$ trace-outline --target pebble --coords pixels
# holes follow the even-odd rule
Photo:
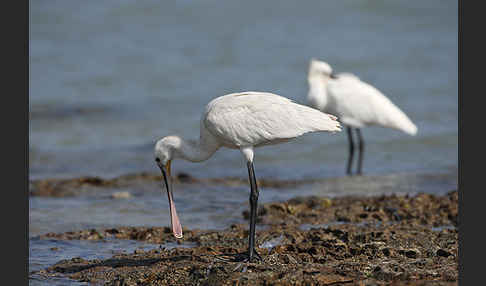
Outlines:
[[[133,195],[129,194],[131,193],[127,191],[123,191],[119,192],[116,192],[110,195],[112,196],[109,196],[113,199],[124,199],[129,198]]]
[[[136,249],[135,251],[134,249],[134,254],[141,254],[145,252],[141,249]]]
[[[439,256],[443,257],[447,257],[453,254],[451,254],[451,253],[443,249],[438,249],[436,253],[438,257]]]

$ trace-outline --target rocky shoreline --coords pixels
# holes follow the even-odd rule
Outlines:
[[[30,196],[48,197],[67,197],[80,195],[93,188],[98,189],[120,188],[134,186],[140,187],[141,183],[154,182],[161,183],[162,179],[161,175],[150,173],[136,173],[134,174],[129,174],[110,179],[89,176],[84,177],[61,179],[46,179],[34,180],[30,182],[29,193]],[[248,179],[244,179],[236,177],[212,178],[198,178],[194,177],[189,174],[181,172],[172,178],[174,184],[199,184],[214,185],[233,186],[248,185]],[[275,180],[262,178],[258,180],[259,187],[280,188],[287,188],[294,187],[298,185],[323,182],[323,180],[314,179],[302,180]]]
[[[75,280],[107,285],[458,285],[458,191],[453,191],[441,196],[421,193],[412,196],[386,195],[371,197],[348,196],[335,198],[317,197],[298,197],[285,202],[275,202],[262,205],[258,212],[257,249],[263,260],[253,263],[232,262],[233,257],[247,249],[248,225],[232,225],[224,230],[184,229],[184,238],[176,241],[168,227],[124,227],[61,233],[49,233],[41,235],[39,239],[86,240],[130,239],[162,245],[149,251],[137,250],[129,254],[118,254],[108,259],[87,260],[77,257],[61,261],[50,267],[32,274],[46,277],[65,276]],[[164,244],[176,242],[180,247],[164,248]]]
[[[161,174],[142,172],[140,173],[127,174],[112,178],[105,178],[93,176],[88,176],[69,178],[50,178],[31,180],[29,183],[29,196],[34,197],[73,197],[87,195],[97,195],[101,193],[108,193],[114,190],[126,189],[132,192],[135,190],[141,194],[147,192],[160,191],[162,180]],[[391,174],[387,175],[323,178],[292,179],[286,180],[271,178],[259,178],[257,181],[259,187],[263,189],[267,188],[284,189],[297,188],[304,185],[313,184],[318,185],[322,188],[331,191],[345,187],[349,188],[351,183],[355,184],[354,188],[358,188],[362,189],[363,185],[368,185],[368,189],[377,189],[385,187],[389,189],[396,188],[398,183],[408,185],[411,181],[416,182],[434,182],[438,185],[442,184],[446,182],[451,185],[457,185],[457,173],[455,169],[450,172],[423,174]],[[231,187],[248,186],[248,178],[232,177],[198,178],[183,172],[179,172],[172,177],[174,185],[190,185],[198,184],[202,186],[224,186]],[[409,192],[410,188],[406,186],[406,191]]]

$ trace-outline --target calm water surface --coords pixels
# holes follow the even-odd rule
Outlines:
[[[158,138],[176,133],[189,138],[198,136],[201,111],[212,98],[232,92],[254,90],[274,92],[304,104],[307,91],[306,75],[310,58],[315,57],[329,62],[337,72],[352,72],[380,89],[415,122],[419,130],[417,136],[412,137],[394,130],[372,127],[362,131],[366,141],[364,171],[369,178],[353,179],[343,178],[347,153],[346,134],[310,134],[289,143],[257,149],[255,165],[258,177],[281,179],[330,178],[330,184],[303,186],[295,189],[262,191],[262,201],[282,200],[301,194],[340,195],[348,193],[371,194],[386,192],[445,192],[457,188],[458,142],[457,1],[264,1],[227,2],[215,1],[88,1],[30,1],[29,84],[29,179],[78,177],[89,175],[110,178],[128,173],[157,172],[152,153],[153,145]],[[165,195],[160,193],[160,184],[154,185],[154,191],[124,200],[112,200],[101,195],[73,198],[30,198],[29,236],[33,238],[40,233],[119,225],[167,225],[168,213]],[[247,207],[247,187],[224,188],[220,187],[180,186],[175,194],[183,226],[225,228],[229,223],[242,221],[241,211]],[[176,161],[173,165],[174,172],[186,172],[198,177],[248,176],[240,152],[221,149],[208,161],[197,164]],[[31,271],[37,256],[50,255],[42,247],[31,249]],[[46,265],[58,260],[42,260]],[[57,242],[42,242],[55,246]]]

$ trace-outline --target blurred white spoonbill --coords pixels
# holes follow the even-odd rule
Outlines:
[[[314,59],[312,59],[310,63],[308,74],[308,79],[309,89],[307,98],[310,105],[317,109],[337,116],[342,124],[346,126],[349,143],[349,155],[347,165],[347,174],[351,176],[351,169],[354,151],[354,145],[352,132],[352,128],[355,128],[359,140],[358,144],[359,152],[357,174],[362,174],[362,168],[364,145],[364,141],[360,132],[360,128],[371,125],[374,125],[396,129],[414,136],[417,132],[417,128],[407,116],[383,94],[374,87],[362,81],[355,75],[348,73],[333,74],[332,69],[328,63]]]
[[[167,190],[173,235],[177,238],[182,238],[182,229],[173,199],[171,177],[171,161],[176,158],[196,162],[200,162],[206,160],[221,147],[240,150],[246,161],[251,189],[250,194],[250,226],[248,252],[243,255],[245,261],[250,261],[255,257],[260,258],[255,249],[255,230],[259,192],[256,181],[253,162],[254,154],[253,148],[267,145],[271,145],[285,142],[309,132],[333,132],[342,131],[336,117],[306,106],[298,104],[286,98],[272,93],[256,92],[244,92],[228,94],[214,99],[206,105],[200,121],[200,134],[198,140],[186,140],[178,136],[168,136],[158,140],[155,146],[155,160],[161,170]]]

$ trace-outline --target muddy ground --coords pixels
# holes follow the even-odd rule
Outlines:
[[[34,180],[30,182],[29,191],[29,196],[50,197],[69,197],[82,195],[107,190],[111,188],[119,188],[135,186],[138,188],[142,185],[150,181],[160,183],[163,181],[162,176],[158,174],[144,172],[124,175],[110,179],[95,177],[84,177],[61,179],[46,179]],[[197,178],[185,173],[181,172],[172,178],[174,184],[192,184],[233,186],[248,185],[248,179],[235,177],[211,178]],[[289,188],[305,184],[324,182],[326,180],[320,179],[288,180],[275,180],[262,178],[257,181],[260,188]]]
[[[251,263],[232,262],[234,255],[247,249],[248,225],[231,225],[228,229],[220,231],[191,229],[184,229],[184,238],[176,241],[168,227],[125,227],[62,233],[49,233],[41,236],[42,239],[78,239],[85,240],[130,239],[159,244],[170,242],[180,243],[181,247],[169,249],[162,247],[148,251],[139,249],[130,254],[118,254],[106,260],[85,260],[79,257],[61,261],[46,269],[35,273],[46,277],[64,275],[76,280],[108,285],[458,285],[458,191],[452,191],[442,196],[420,194],[413,196],[344,197],[336,198],[304,197],[282,202],[262,205],[258,212],[257,251],[262,255],[262,261]],[[195,247],[182,247],[188,241]]]
[[[160,173],[143,172],[139,173],[127,174],[112,178],[104,178],[92,176],[69,178],[52,178],[33,180],[29,182],[29,196],[44,197],[64,197],[87,196],[97,196],[122,189],[128,190],[133,195],[142,194],[155,191],[160,192],[160,188],[163,181]],[[332,192],[340,188],[351,180],[356,184],[362,183],[369,186],[373,185],[374,188],[387,188],[396,187],[400,180],[393,174],[382,176],[364,176],[306,179],[300,179],[286,180],[271,178],[258,178],[257,181],[259,187],[263,189],[268,188],[282,189],[294,188],[309,184],[318,184],[323,188],[327,188]],[[197,184],[203,186],[213,186],[217,185],[230,187],[243,186],[248,187],[248,178],[232,177],[200,178],[195,177],[187,173],[181,172],[172,177],[174,185],[183,184]],[[426,174],[414,175],[412,174],[408,177],[401,175],[403,184],[403,180],[434,182],[439,185],[452,180],[457,181],[451,173],[443,173],[441,174]],[[406,192],[411,191],[407,187]]]

